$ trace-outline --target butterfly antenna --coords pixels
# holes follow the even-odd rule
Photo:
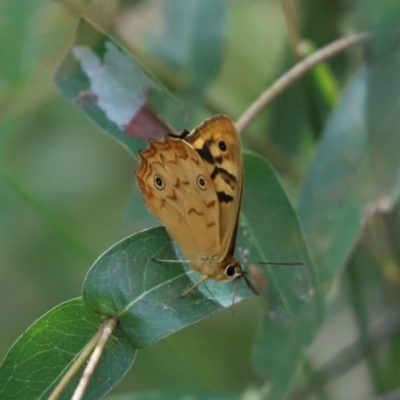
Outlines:
[[[302,262],[258,262],[250,261],[248,262],[242,262],[242,264],[250,264],[269,265],[274,265],[289,266],[304,265],[304,263]]]
[[[183,139],[190,134],[190,131],[186,129],[183,129],[180,133],[176,134],[176,133],[169,132],[167,135],[167,136],[180,139]]]

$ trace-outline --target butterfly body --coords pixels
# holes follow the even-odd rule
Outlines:
[[[221,115],[209,119],[182,138],[168,136],[161,140],[150,140],[149,146],[140,152],[140,161],[136,174],[137,181],[146,205],[164,224],[168,232],[178,244],[190,263],[191,267],[203,276],[203,280],[212,279],[219,281],[232,280],[244,275],[241,264],[233,257],[242,192],[243,172],[239,134],[234,123],[229,117]]]

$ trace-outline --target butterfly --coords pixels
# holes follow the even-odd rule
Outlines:
[[[188,262],[194,270],[203,277],[181,295],[183,296],[206,280],[211,279],[218,281],[235,281],[240,278],[244,279],[251,290],[257,294],[257,290],[246,276],[246,272],[234,256],[243,185],[243,166],[239,133],[233,120],[226,115],[217,115],[206,120],[191,132],[185,131],[179,136],[170,134],[161,140],[151,139],[147,148],[139,152],[140,161],[136,173],[137,182],[146,205],[151,212],[162,221],[168,233],[177,243],[188,259],[179,262]],[[175,262],[171,260],[157,260],[165,262]]]

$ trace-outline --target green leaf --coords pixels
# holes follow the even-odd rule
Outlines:
[[[164,119],[160,103],[173,104],[176,109],[180,107],[171,95],[138,62],[113,40],[82,18],[77,29],[75,42],[60,66],[55,76],[55,81],[66,97],[74,103],[103,129],[114,137],[135,154],[143,146],[143,142],[151,138],[160,138],[173,129]],[[179,109],[180,118],[183,118],[182,109]]]
[[[226,6],[223,0],[206,1],[198,0],[171,0],[163,4],[164,11],[163,16],[164,27],[162,35],[154,38],[149,47],[149,51],[175,71],[186,78],[188,85],[183,89],[174,93],[184,105],[188,115],[187,125],[191,127],[198,111],[203,102],[208,87],[213,83],[219,72],[223,59],[223,46],[225,42],[226,20]]]
[[[369,216],[377,210],[389,211],[397,200],[400,189],[399,171],[400,163],[398,152],[400,144],[400,61],[397,55],[387,55],[361,70],[344,93],[341,103],[329,121],[308,174],[304,182],[299,200],[298,211],[310,249],[322,278],[327,286],[340,270],[351,252],[355,242]]]
[[[149,47],[156,56],[186,75],[194,86],[203,86],[213,81],[217,75],[222,59],[222,48],[225,28],[226,14],[224,2],[220,0],[205,2],[201,0],[172,0],[164,5],[164,19],[166,27],[162,36]]]
[[[18,340],[12,347],[0,368],[0,396],[1,400],[16,399],[21,400],[44,399],[48,397],[58,381],[65,373],[75,358],[90,340],[100,326],[100,317],[87,311],[83,304],[82,299],[78,298],[62,304],[50,311],[34,323]],[[132,364],[135,358],[135,353],[124,337],[119,337],[115,340],[109,341],[88,387],[85,399],[97,399],[106,394],[123,376]],[[83,371],[82,367],[81,369],[59,399],[70,399],[73,392]]]
[[[268,163],[259,156],[245,155],[245,187],[242,210],[244,225],[240,226],[248,235],[248,259],[276,262],[289,262],[302,261],[305,266],[262,266],[267,279],[267,297],[269,305],[268,313],[261,322],[254,350],[254,361],[258,369],[269,377],[270,385],[270,398],[280,398],[288,388],[292,377],[302,359],[302,352],[311,342],[322,319],[321,302],[315,292],[316,282],[316,274],[306,246],[296,214],[274,172]]]
[[[244,192],[242,204],[242,216],[239,233],[240,244],[245,242],[246,248],[239,244],[246,253],[245,261],[258,262],[303,262],[304,265],[288,266],[258,265],[268,279],[267,297],[271,308],[277,318],[290,319],[298,315],[309,312],[313,307],[313,295],[310,291],[314,284],[315,274],[296,215],[274,171],[266,160],[259,156],[246,153],[244,159]]]

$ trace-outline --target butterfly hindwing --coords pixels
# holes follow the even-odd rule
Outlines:
[[[137,180],[147,207],[163,222],[167,230],[178,244],[194,268],[199,264],[198,260],[220,252],[219,225],[219,202],[210,176],[201,157],[192,145],[181,139],[167,138],[163,140],[151,140],[149,147],[140,152],[140,163],[136,173]]]

